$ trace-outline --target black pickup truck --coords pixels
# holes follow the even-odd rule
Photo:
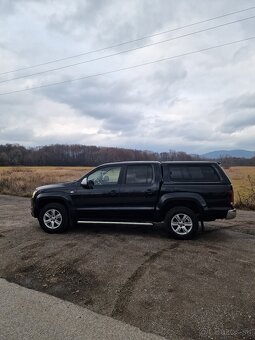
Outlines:
[[[43,186],[36,189],[32,196],[31,205],[32,216],[38,218],[42,229],[49,233],[62,232],[75,223],[97,223],[136,224],[141,223],[147,225],[163,221],[170,234],[179,239],[187,239],[192,237],[196,234],[200,221],[203,226],[203,221],[211,221],[217,219],[228,219],[236,217],[234,206],[234,195],[232,186],[228,178],[218,163],[209,162],[120,162],[101,165],[94,169],[78,180],[73,182]]]

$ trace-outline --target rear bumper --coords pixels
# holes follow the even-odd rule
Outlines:
[[[228,210],[226,217],[226,219],[234,219],[236,216],[236,209],[230,209],[232,210]]]

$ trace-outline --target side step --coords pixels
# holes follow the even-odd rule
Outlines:
[[[155,224],[148,222],[126,222],[110,221],[85,221],[79,220],[81,221],[77,221],[77,223],[82,224],[109,224],[126,225],[141,225],[148,226],[152,226]]]

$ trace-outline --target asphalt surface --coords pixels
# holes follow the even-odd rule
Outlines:
[[[9,196],[0,196],[0,277],[23,286],[55,296],[105,316],[109,316],[136,327],[147,333],[153,333],[169,339],[255,339],[255,212],[239,211],[235,220],[206,223],[204,233],[199,233],[195,240],[188,241],[179,241],[169,238],[161,226],[155,227],[99,225],[84,225],[77,227],[62,235],[50,235],[43,232],[40,228],[37,221],[30,216],[29,199]]]
[[[0,340],[44,340],[49,339],[62,340],[64,339],[69,340],[109,340],[164,340],[164,338],[151,334],[145,333],[137,328],[128,325],[112,318],[100,315],[89,310],[49,295],[29,289],[21,287],[15,284],[7,282],[6,280],[0,279],[0,303],[1,307],[0,328]]]

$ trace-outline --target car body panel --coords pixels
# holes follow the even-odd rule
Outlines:
[[[47,185],[37,188],[31,203],[32,216],[38,217],[40,207],[45,203],[55,201],[62,203],[67,207],[71,219],[75,221],[81,220],[102,221],[136,221],[153,222],[162,221],[167,211],[178,204],[184,206],[193,207],[201,220],[213,220],[217,218],[224,218],[234,214],[228,214],[229,210],[234,209],[230,197],[233,189],[229,180],[222,169],[216,162],[206,162],[120,162],[104,164],[92,170],[77,181],[65,183]],[[178,182],[169,178],[168,167],[173,165],[184,167],[196,166],[201,167],[212,167],[217,174],[218,178],[216,182],[204,181],[192,181],[188,177],[187,182],[183,181]],[[116,167],[121,168],[118,180],[115,184],[107,183],[94,184],[94,188],[84,187],[81,183],[84,178],[88,178],[94,173],[99,170],[103,172],[110,167]],[[131,183],[127,182],[127,169],[131,166],[139,167],[143,166],[152,167],[151,181],[142,183],[137,182]]]

